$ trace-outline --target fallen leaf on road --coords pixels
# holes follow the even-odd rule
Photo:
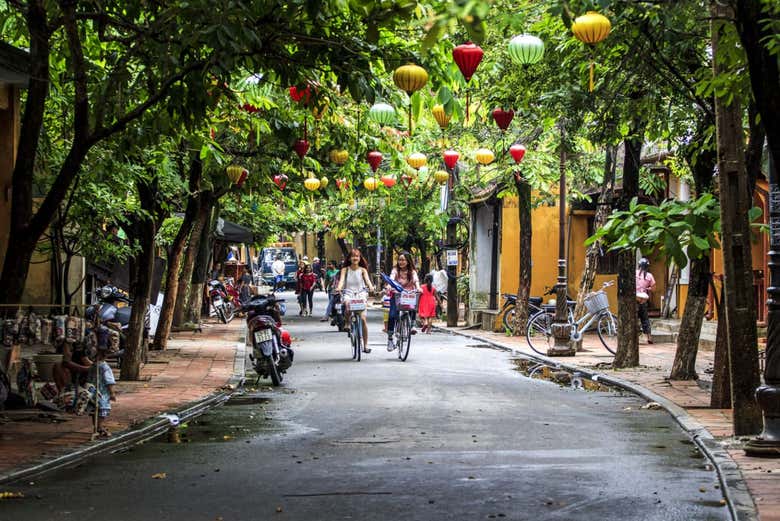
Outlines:
[[[279,507],[276,507],[276,511],[277,513],[281,513],[283,510],[281,506],[277,506]]]
[[[651,410],[655,410],[662,409],[662,407],[659,403],[655,402],[649,402],[641,407],[642,409]]]
[[[13,492],[8,491],[0,493],[0,499],[19,499],[24,498],[24,494],[20,492]]]
[[[166,479],[167,477],[167,473],[163,472],[159,473],[157,473],[152,475],[151,477],[154,479]]]

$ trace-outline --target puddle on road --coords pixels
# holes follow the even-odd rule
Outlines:
[[[524,358],[512,358],[511,361],[515,365],[514,370],[529,378],[544,380],[557,384],[562,387],[567,388],[580,389],[592,392],[601,392],[610,393],[621,396],[625,394],[620,390],[588,379],[578,373],[571,373],[562,369],[557,369],[548,365]]]
[[[249,439],[262,434],[273,434],[285,430],[283,426],[272,418],[272,412],[267,409],[272,400],[266,396],[250,394],[244,394],[235,396],[222,405],[213,409],[201,416],[181,425],[176,429],[178,436],[173,436],[169,433],[160,437],[158,441],[168,440],[177,443],[223,443]]]

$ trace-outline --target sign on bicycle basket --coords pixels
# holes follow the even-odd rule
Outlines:
[[[366,309],[366,299],[351,299],[347,301],[347,306],[350,311],[362,311]]]
[[[415,310],[417,303],[417,294],[414,292],[402,292],[399,297],[399,305],[402,310]]]

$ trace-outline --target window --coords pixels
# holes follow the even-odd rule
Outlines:
[[[597,268],[597,274],[617,274],[618,270],[618,251],[607,251],[604,247],[602,249]],[[594,227],[594,217],[590,216],[588,219],[588,236],[591,236],[595,232]]]

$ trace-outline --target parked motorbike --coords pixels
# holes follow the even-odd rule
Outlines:
[[[214,310],[220,321],[226,324],[232,320],[237,312],[241,309],[241,304],[238,292],[232,284],[231,279],[227,279],[225,283],[215,279],[208,282],[209,292],[209,297]]]
[[[84,317],[91,322],[93,330],[100,335],[102,326],[112,330],[118,334],[119,344],[115,349],[111,349],[109,356],[117,358],[120,364],[127,342],[127,334],[132,311],[132,300],[123,294],[114,286],[106,285],[95,292],[97,303],[87,307]],[[145,361],[148,350],[149,339],[150,319],[148,309],[144,319],[143,333],[142,358]],[[120,302],[128,304],[119,308]]]
[[[255,296],[245,305],[248,335],[252,345],[252,351],[249,357],[259,378],[269,377],[275,387],[283,381],[283,376],[292,364],[294,355],[291,345],[291,335],[281,327],[281,317],[285,310],[284,299],[278,299],[273,294]]]

